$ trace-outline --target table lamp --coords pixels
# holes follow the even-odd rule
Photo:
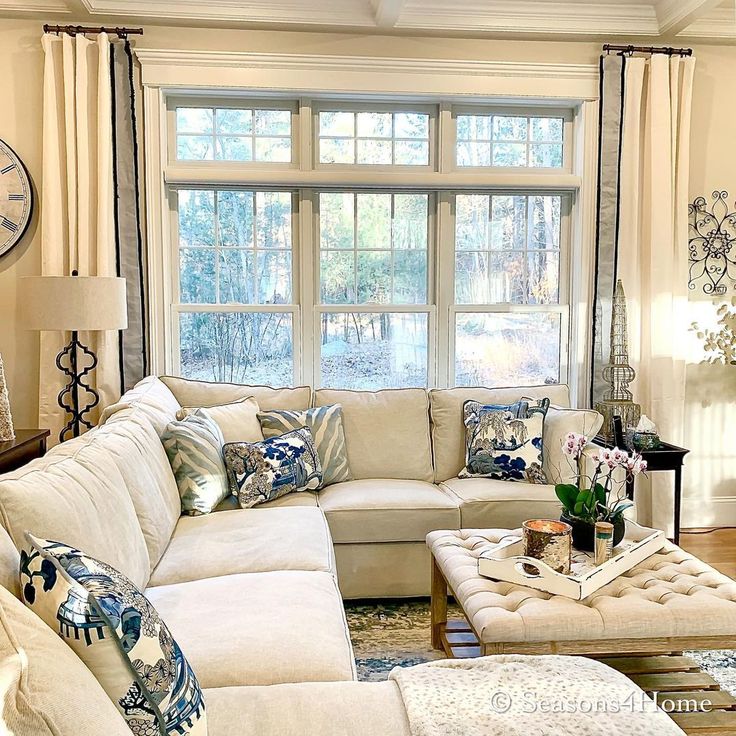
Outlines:
[[[93,277],[79,276],[75,270],[71,276],[52,276],[28,277],[21,279],[20,291],[22,295],[21,318],[26,329],[42,331],[71,331],[71,341],[57,354],[56,365],[69,380],[58,396],[58,404],[71,417],[59,436],[59,442],[80,435],[81,427],[93,428],[86,416],[100,401],[99,394],[85,380],[97,366],[97,355],[79,340],[78,333],[84,331],[103,331],[127,329],[126,279],[116,277]],[[80,409],[80,393],[82,389],[92,398]]]

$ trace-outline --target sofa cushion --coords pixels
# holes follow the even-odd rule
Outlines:
[[[127,409],[143,415],[151,422],[159,435],[163,433],[167,424],[175,418],[177,412],[181,407],[170,389],[156,376],[148,376],[140,381],[122,396],[119,401],[105,408],[101,415],[99,425],[104,424],[120,412]]]
[[[37,538],[28,534],[29,551],[21,554],[21,586],[24,602],[84,661],[123,716],[133,733],[176,733],[182,736],[206,736],[207,731],[202,692],[189,664],[158,613],[135,585],[123,575],[109,566],[65,544]]]
[[[130,730],[112,702],[90,671],[74,653],[37,615],[27,608],[5,588],[0,587],[0,681],[2,685],[2,696],[0,700],[0,732],[20,736],[119,736],[131,736]]]
[[[195,413],[170,423],[161,439],[177,484],[183,513],[190,515],[208,514],[231,493],[229,482],[222,455],[222,449],[224,442],[221,430],[215,421],[209,417],[206,409],[198,409]]]
[[[459,528],[460,516],[456,500],[435,485],[421,481],[386,479],[369,479],[336,484],[320,491],[318,501],[327,518],[334,543],[385,542],[407,542],[424,540],[429,531],[446,528]]]
[[[333,549],[331,539],[324,514],[317,508],[283,508],[244,510],[240,509],[202,516],[184,516],[180,518],[168,548],[151,577],[150,586],[157,586],[240,573],[280,570],[315,570],[334,572]]]
[[[181,513],[181,499],[173,472],[160,438],[153,426],[143,414],[124,410],[118,414],[115,420],[85,435],[88,442],[87,451],[98,456],[105,455],[113,460],[119,469],[126,487],[131,497],[146,544],[151,570],[157,564],[169,541]],[[74,544],[87,551],[86,545]],[[67,542],[67,537],[61,536]]]
[[[206,691],[209,736],[243,736],[245,732],[259,736],[303,736],[307,733],[322,736],[410,736],[409,726],[398,686],[393,682],[342,682],[308,683],[266,686],[220,688]]]
[[[113,454],[100,451],[100,447],[87,434],[54,447],[48,454],[13,472],[0,476],[0,516],[17,549],[24,548],[26,531],[45,538],[60,539],[109,564],[127,576],[141,589],[147,584],[151,568],[148,549],[125,478]]]
[[[552,485],[511,482],[484,478],[453,478],[444,482],[440,485],[458,500],[461,523],[454,528],[517,528],[526,520],[533,518],[558,519],[562,508]]]
[[[466,400],[473,400],[485,404],[511,404],[526,396],[533,399],[549,398],[551,403],[561,406],[569,406],[569,389],[565,384],[512,388],[468,388],[434,389],[429,392],[430,409],[432,426],[432,440],[434,471],[434,481],[439,482],[456,477],[465,464],[465,435],[463,423],[463,405]]]
[[[287,682],[355,680],[355,665],[341,599],[334,576],[326,571],[281,571],[232,575],[151,588],[145,592],[168,625],[191,663],[201,685],[206,688],[240,685],[262,685]]]
[[[223,436],[224,442],[257,442],[265,439],[258,419],[259,405],[255,398],[248,397],[243,399],[220,405],[207,407],[184,407],[177,414],[177,419],[182,419],[192,414],[202,411],[218,425]]]
[[[295,507],[318,507],[316,492],[304,491],[299,493],[287,494],[267,503],[261,504],[257,507],[257,510],[264,510],[272,508]],[[216,507],[215,511],[219,512],[233,510],[242,510],[235,495],[231,495],[226,498]]]
[[[342,407],[344,428],[349,462],[353,478],[357,480],[371,478],[392,478],[432,482],[433,478],[427,392],[423,389],[388,389],[376,392],[329,389],[320,389],[315,392],[315,406],[322,406],[339,403]]]
[[[225,404],[249,397],[254,397],[262,410],[282,409],[289,410],[303,410],[309,408],[311,401],[311,388],[307,386],[280,388],[274,388],[267,386],[203,381],[171,376],[161,376],[161,380],[172,392],[182,406],[189,407],[207,407]]]
[[[601,428],[603,421],[603,416],[594,410],[570,409],[552,405],[549,409],[545,418],[544,429],[544,459],[543,466],[548,482],[552,484],[559,483],[575,483],[577,470],[575,463],[561,451],[567,435],[572,432],[592,439]]]

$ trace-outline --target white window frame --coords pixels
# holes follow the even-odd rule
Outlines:
[[[454,367],[452,311],[468,311],[467,305],[453,305],[454,278],[439,279],[437,274],[454,264],[454,226],[449,209],[449,190],[497,189],[569,192],[572,196],[570,258],[568,379],[574,401],[584,403],[586,395],[594,216],[597,108],[596,65],[507,62],[442,61],[438,60],[149,50],[140,50],[146,118],[147,235],[152,292],[159,297],[151,303],[152,366],[157,373],[174,371],[175,347],[172,333],[172,242],[168,192],[177,186],[264,188],[274,187],[296,189],[301,218],[293,230],[295,274],[293,288],[296,304],[285,307],[294,313],[294,383],[316,383],[319,359],[314,347],[319,325],[314,281],[317,259],[313,212],[315,188],[343,189],[373,187],[440,191],[433,230],[435,243],[432,283],[435,301],[426,308],[430,314],[428,385],[451,385]],[[447,134],[440,138],[434,171],[416,171],[422,167],[396,167],[314,165],[313,111],[324,99],[383,103],[438,106],[437,125],[451,125],[453,105],[525,107],[525,113],[533,106],[572,110],[570,124],[576,148],[570,151],[570,171],[532,169],[505,171],[464,167],[458,172]],[[219,101],[226,95],[226,107],[234,104],[233,96],[247,98],[247,107],[257,100],[300,97],[292,135],[301,137],[301,145],[295,143],[292,165],[277,171],[278,164],[227,162],[172,162],[167,155],[170,135],[166,122],[168,101],[195,93]],[[263,311],[261,305],[243,306],[242,311]],[[391,313],[416,305],[386,306]],[[355,305],[357,311],[371,311],[373,306]],[[343,304],[321,307],[346,311]]]

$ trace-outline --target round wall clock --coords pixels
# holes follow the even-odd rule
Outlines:
[[[33,194],[29,175],[23,163],[14,151],[4,142],[0,139],[0,257],[10,251],[22,238],[30,222],[33,206]]]

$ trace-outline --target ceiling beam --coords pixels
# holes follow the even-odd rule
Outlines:
[[[676,35],[684,30],[694,22],[718,6],[722,0],[660,0],[656,7],[660,35]]]
[[[406,0],[371,0],[376,26],[380,28],[394,28],[405,4]]]

